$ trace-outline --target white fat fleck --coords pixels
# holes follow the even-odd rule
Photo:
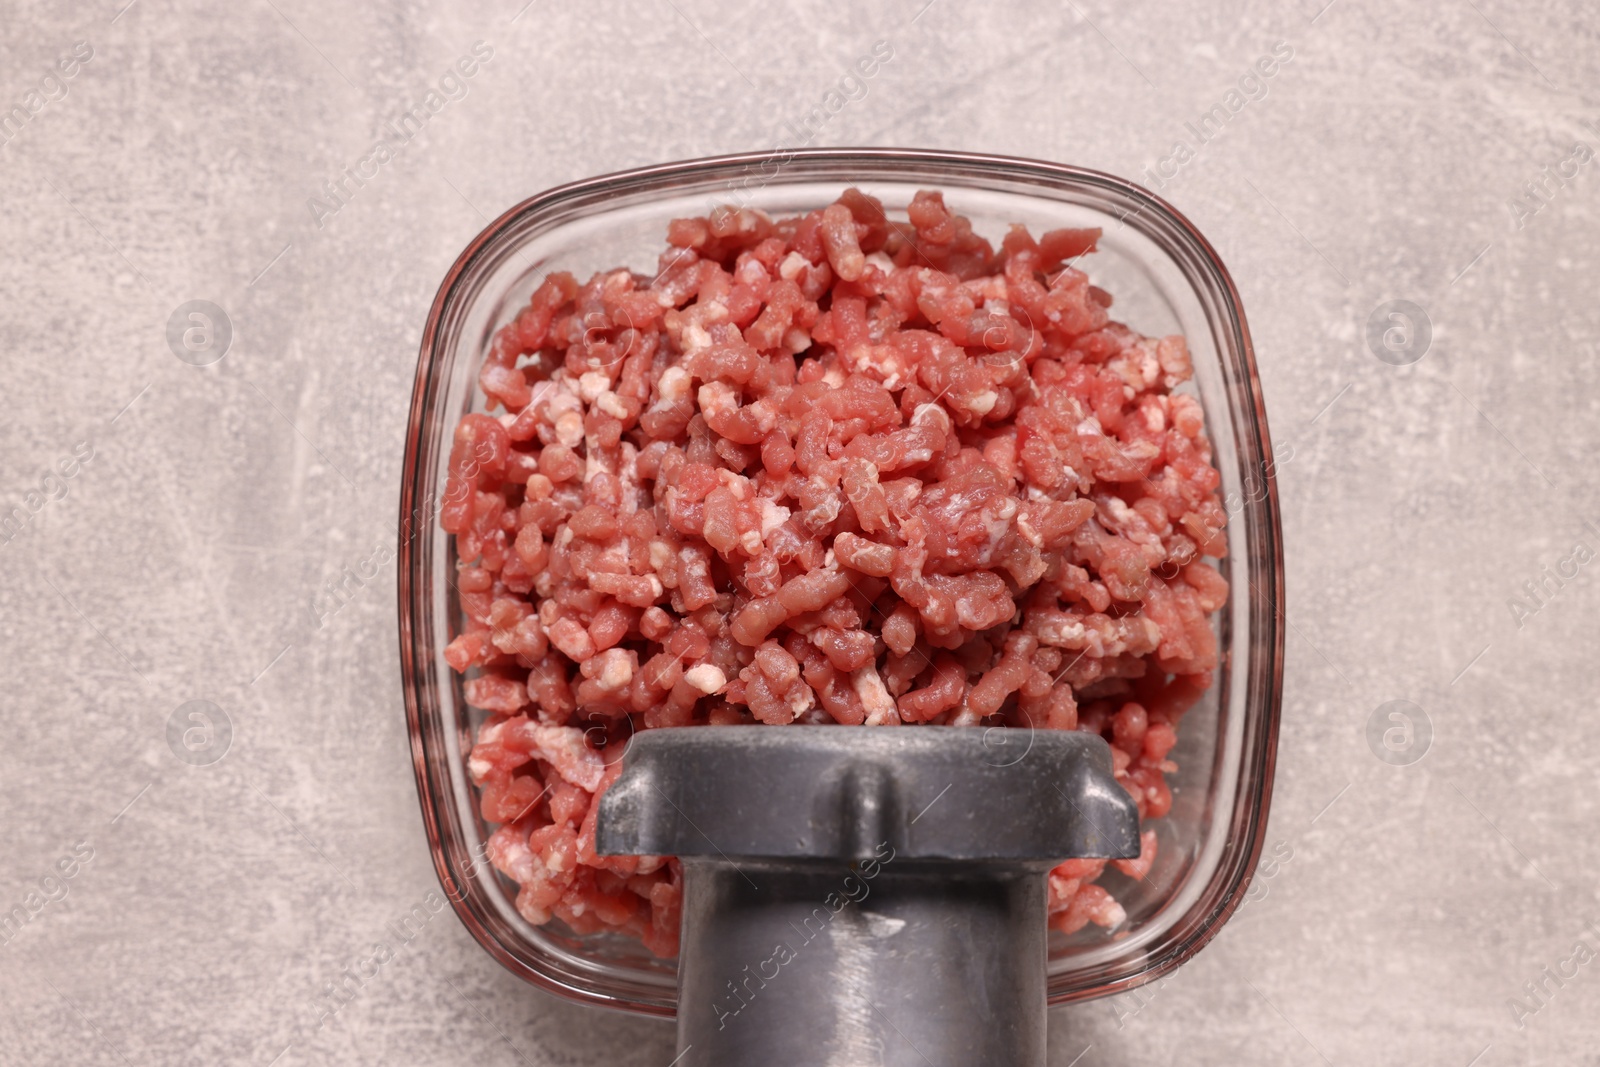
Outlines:
[[[985,527],[987,538],[987,546],[983,557],[985,562],[1009,529],[1013,516],[1017,513],[1018,501],[1014,498],[1007,497],[993,512],[987,510],[980,512],[980,517]]]
[[[1041,627],[1040,636],[1044,643],[1060,647],[1076,649],[1082,647],[1086,640],[1087,634],[1083,623],[1074,617],[1068,616],[1066,620],[1045,622]]]
[[[628,655],[620,650],[612,649],[603,654],[605,660],[598,681],[602,688],[609,691],[619,690],[631,683],[633,676],[633,667]]]
[[[748,285],[754,285],[768,278],[764,267],[761,262],[752,258],[736,268],[735,275],[736,279]]]
[[[1140,362],[1140,372],[1144,382],[1147,387],[1154,384],[1160,375],[1161,371],[1159,359],[1153,350],[1146,350]]]
[[[892,259],[884,253],[880,251],[866,256],[864,261],[870,265],[876,267],[886,274],[891,274],[896,268]]]
[[[1142,461],[1152,459],[1160,455],[1161,446],[1152,441],[1136,441],[1122,449],[1124,455],[1136,461]]]
[[[1042,536],[1024,514],[1018,514],[1016,522],[1016,526],[1019,533],[1027,542],[1037,549],[1043,549],[1043,540]]]
[[[955,715],[949,720],[948,725],[954,727],[971,727],[979,725],[981,718],[964,702],[957,707]]]
[[[815,703],[815,695],[809,685],[803,682],[796,682],[788,691],[786,695],[786,702],[792,713],[792,720],[797,719],[811,709]]]
[[[531,388],[529,403],[523,407],[522,412],[535,408],[540,404],[546,402],[555,393],[557,386],[548,380],[535,383]]]
[[[1165,416],[1161,406],[1157,404],[1143,406],[1143,413],[1146,429],[1153,433],[1159,433],[1165,430]]]
[[[1112,520],[1119,525],[1127,523],[1135,517],[1133,509],[1124,501],[1120,498],[1115,496],[1106,496],[1104,500],[1104,505]]]
[[[860,699],[867,713],[866,725],[880,725],[889,720],[895,711],[895,705],[875,667],[867,666],[854,671],[851,676],[852,686]]]
[[[585,403],[594,403],[602,393],[608,390],[610,382],[604,374],[594,371],[589,371],[581,375],[578,384],[579,394]]]
[[[577,413],[581,416],[583,403],[568,382],[563,381],[557,391],[550,397],[543,413],[544,419],[552,425],[556,425],[565,413]]]
[[[685,354],[692,355],[710,347],[712,340],[710,334],[699,321],[692,319],[684,327],[681,334],[681,346]]]
[[[820,526],[830,523],[835,520],[842,509],[843,500],[841,495],[837,495],[830,491],[825,500],[807,512],[808,520]],[[823,488],[832,490],[823,483]],[[814,478],[814,483],[819,480]]]
[[[822,381],[832,389],[837,389],[843,387],[845,375],[837,366],[832,366],[824,373]]]
[[[655,540],[649,544],[649,559],[652,569],[660,570],[672,564],[673,558],[671,547],[665,541]]]
[[[749,405],[748,409],[755,416],[757,428],[764,434],[770,433],[777,424],[777,412],[771,400],[766,398],[762,398]]]
[[[574,448],[582,442],[584,437],[584,425],[582,416],[573,410],[564,413],[556,420],[554,428],[559,442],[569,448]]]
[[[479,783],[486,776],[492,768],[492,765],[487,761],[481,759],[469,758],[469,771],[474,781]]]
[[[605,390],[597,398],[594,405],[597,409],[618,419],[626,419],[629,411],[620,398],[614,391]]]
[[[697,399],[702,412],[718,415],[736,410],[738,406],[736,394],[730,386],[722,382],[707,382],[700,387],[697,394]]]
[[[902,381],[903,364],[894,348],[885,344],[856,345],[848,357],[853,367],[859,372],[873,372],[886,388],[892,390],[900,388]]]
[[[797,251],[791,251],[779,264],[778,270],[779,276],[792,282],[807,268],[811,265],[809,260],[801,253]]]
[[[1081,436],[1087,435],[1094,436],[1104,436],[1103,428],[1097,417],[1091,415],[1080,421],[1076,428],[1076,433]]]
[[[760,524],[760,532],[763,540],[790,518],[791,514],[790,509],[774,503],[769,497],[759,497],[758,502],[761,511]]]
[[[583,481],[585,485],[600,473],[614,474],[615,472],[604,450],[597,447],[591,442],[586,454]]]
[[[998,393],[992,390],[987,390],[974,396],[967,406],[969,410],[980,416],[986,415],[995,407],[999,398]]]
[[[711,664],[700,664],[683,673],[684,680],[703,693],[709,695],[716,693],[726,685],[726,676],[721,669]]]
[[[632,443],[625,440],[620,443],[620,470],[618,474],[624,488],[621,499],[620,516],[625,519],[639,511],[640,482],[638,472],[638,450]]]
[[[682,367],[674,366],[668,368],[662,375],[657,386],[657,396],[663,400],[676,401],[688,396],[690,384],[690,375]]]
[[[557,395],[577,396],[574,379],[564,366],[555,368],[548,381]]]

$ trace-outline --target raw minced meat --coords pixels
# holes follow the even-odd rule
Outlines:
[[[520,886],[516,907],[533,924],[559,918],[576,932],[626,931],[664,957],[677,951],[682,874],[675,858],[597,856],[594,799],[617,777],[625,741],[637,729],[698,724],[988,725],[1094,731],[1112,743],[1116,775],[1147,820],[1167,814],[1177,720],[1209,686],[1219,653],[1209,617],[1227,598],[1227,583],[1206,559],[1225,553],[1224,515],[1199,401],[1174,389],[1192,373],[1182,337],[1147,338],[1110,318],[1112,298],[1075,265],[1095,248],[1099,230],[1008,231],[998,251],[934,192],[917,193],[903,222],[888,218],[880,202],[852,188],[826,208],[783,220],[736,208],[670,223],[658,273],[550,274],[493,340],[478,378],[489,410],[465,415],[455,432],[441,525],[455,536],[461,628],[445,653],[471,704],[490,713],[470,753],[493,864]],[[1123,922],[1122,906],[1097,882],[1107,861],[1071,859],[1050,872],[1049,923],[1061,931]],[[1154,859],[1155,833],[1146,826],[1141,857],[1114,865],[1140,878]]]

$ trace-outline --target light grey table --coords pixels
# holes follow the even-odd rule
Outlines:
[[[1193,5],[895,3],[855,16],[834,5],[660,1],[586,9],[540,1],[387,4],[95,2],[4,5],[0,106],[16,107],[0,148],[1,513],[21,506],[28,523],[0,545],[0,687],[6,707],[0,757],[0,908],[24,907],[43,879],[48,900],[0,949],[0,1064],[624,1064],[663,1067],[673,1054],[669,1025],[569,1006],[531,990],[490,960],[447,913],[426,924],[309,1043],[283,1050],[322,992],[432,890],[400,705],[392,574],[371,580],[336,613],[319,590],[391,541],[411,375],[424,312],[448,263],[489,217],[539,189],[604,170],[778,144],[878,40],[894,57],[811,136],[812,143],[950,147],[1042,157],[1142,177],[1195,219],[1234,271],[1251,317],[1275,437],[1294,451],[1280,471],[1288,552],[1290,637],[1279,773],[1268,848],[1282,860],[1215,944],[1160,988],[1052,1013],[1053,1064],[1435,1064],[1449,1067],[1600,1063],[1600,969],[1574,942],[1600,946],[1595,649],[1600,646],[1595,568],[1583,566],[1537,605],[1523,587],[1600,548],[1596,359],[1600,162],[1577,144],[1600,145],[1596,17],[1586,4],[1448,0],[1420,7],[1352,0]],[[228,756],[211,766],[180,763],[167,743],[168,720],[188,700],[214,701],[233,725]],[[212,300],[233,324],[227,357],[206,367],[176,359],[165,332],[175,309]],[[1374,710],[1396,699],[1424,708],[1432,738],[1419,762],[1381,763],[1366,739]],[[443,106],[386,162],[369,161],[373,143],[433,90]],[[1368,345],[1368,319],[1392,299],[1421,308],[1396,335],[1387,363]],[[1228,93],[1281,41],[1293,55],[1228,113]],[[358,166],[373,177],[334,202],[323,184]],[[1190,127],[1220,103],[1230,120],[1202,143]],[[480,41],[473,77],[440,81]]]

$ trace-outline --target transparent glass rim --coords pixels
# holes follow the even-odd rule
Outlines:
[[[447,770],[470,746],[470,737],[454,736],[440,712],[439,641],[433,607],[432,576],[440,540],[429,528],[440,448],[448,444],[453,412],[445,411],[447,345],[491,260],[515,254],[517,242],[619,200],[700,190],[724,200],[744,187],[822,182],[957,181],[966,186],[1087,205],[1112,214],[1168,254],[1201,304],[1221,362],[1236,452],[1257,458],[1253,490],[1229,522],[1230,552],[1244,551],[1248,588],[1238,592],[1229,611],[1245,613],[1248,669],[1241,678],[1229,662],[1218,670],[1228,687],[1244,687],[1233,703],[1242,714],[1237,770],[1228,810],[1208,812],[1231,826],[1210,879],[1157,944],[1104,953],[1108,958],[1076,975],[1051,975],[1049,1002],[1060,1004],[1121,992],[1156,979],[1190,959],[1215,936],[1243,899],[1261,852],[1270,806],[1280,710],[1284,641],[1282,536],[1270,438],[1251,340],[1237,289],[1213,247],[1181,213],[1151,192],[1113,175],[1063,164],[985,154],[912,149],[782,149],[667,163],[576,181],[532,196],[501,214],[468,244],[441,282],[423,332],[410,412],[401,487],[398,568],[399,639],[405,703],[419,800],[436,871],[457,915],[475,939],[509,970],[541,988],[573,1000],[658,1016],[674,1015],[675,985],[665,972],[622,979],[573,952],[519,952],[519,933],[486,897],[475,874],[484,858],[467,843],[461,779]]]

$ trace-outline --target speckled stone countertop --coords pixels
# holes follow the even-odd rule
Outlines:
[[[0,680],[7,740],[0,748],[0,907],[30,916],[0,946],[0,1064],[595,1064],[664,1067],[674,1056],[670,1025],[557,1002],[503,971],[447,913],[428,923],[311,1041],[288,1043],[323,988],[436,886],[419,817],[401,706],[392,573],[381,573],[332,615],[313,606],[325,583],[392,544],[410,384],[423,317],[447,265],[489,218],[539,189],[606,170],[799,141],[984,150],[1082,164],[1144,181],[1194,219],[1233,271],[1251,320],[1274,439],[1293,451],[1278,470],[1287,548],[1289,638],[1276,798],[1256,895],[1202,955],[1154,989],[1051,1012],[1054,1065],[1424,1065],[1600,1065],[1600,817],[1594,651],[1600,644],[1596,377],[1600,32],[1588,4],[1452,0],[1419,8],[1357,0],[1180,4],[892,2],[855,15],[821,3],[355,3],[6,3],[0,117],[1,512],[24,518],[0,540]],[[226,709],[227,756],[213,763],[180,761],[167,731],[192,699]],[[189,301],[221,307],[230,331],[220,361],[178,359]],[[1409,701],[1415,732],[1398,761],[1377,759],[1368,724],[1389,701]],[[893,57],[827,120],[800,127],[879,40]],[[375,175],[337,200],[323,186],[356,166]],[[441,95],[420,132],[395,129],[432,91]],[[475,73],[440,84],[463,57]],[[1277,51],[1271,79],[1251,72]]]

